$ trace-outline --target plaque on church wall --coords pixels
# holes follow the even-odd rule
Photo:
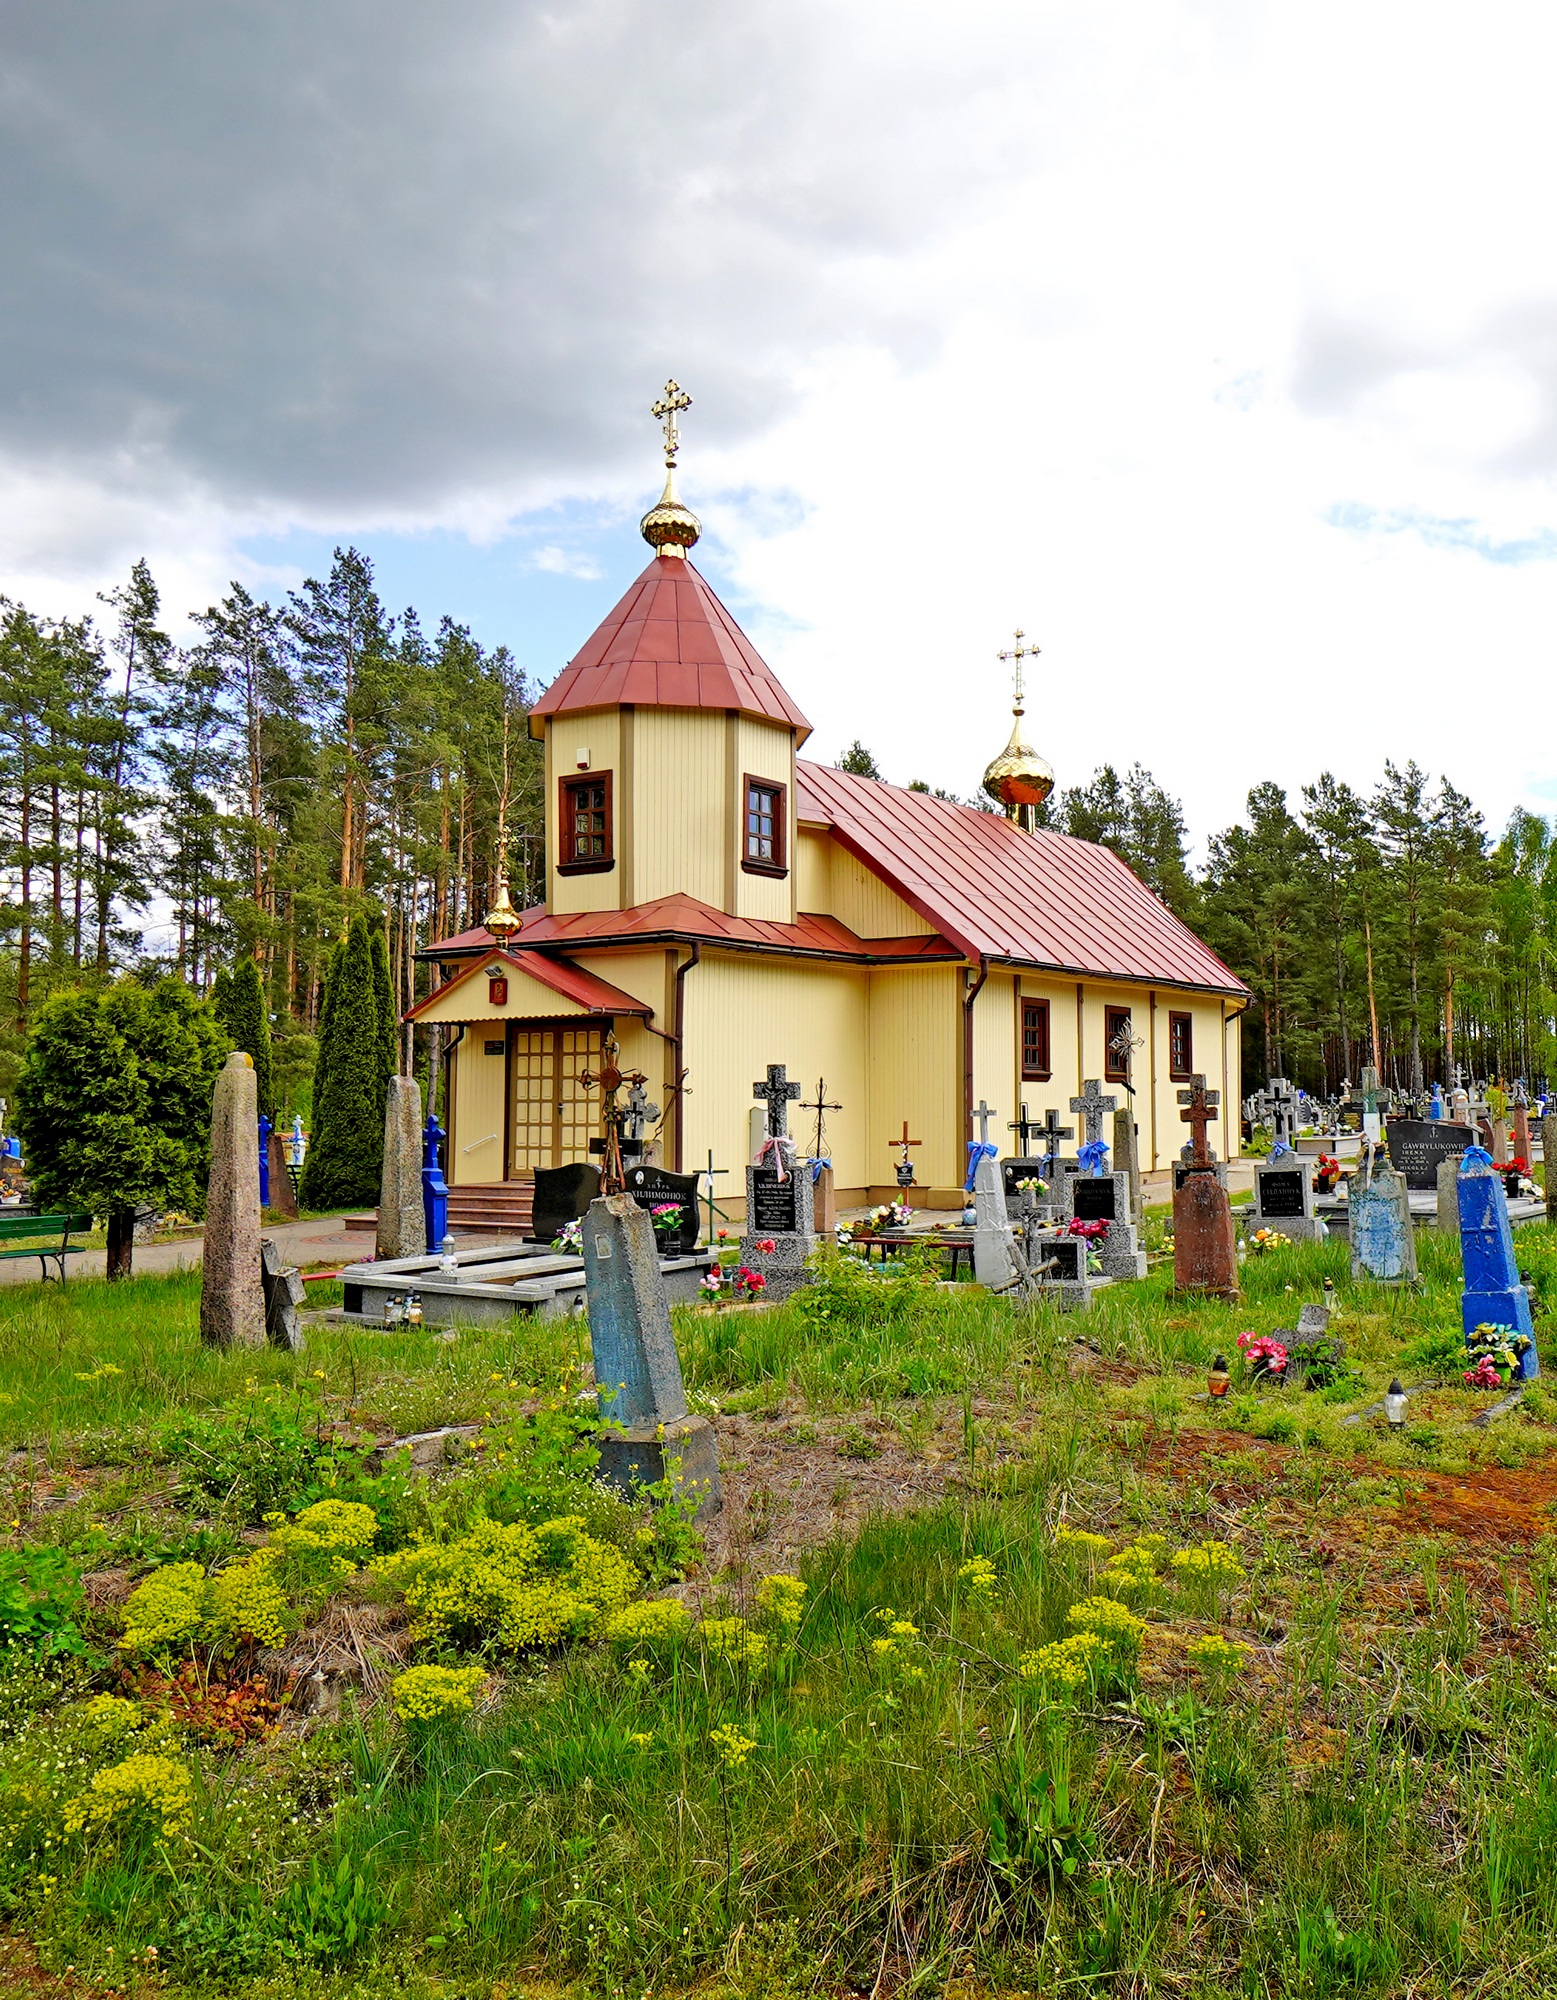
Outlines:
[[[1265,1168],[1257,1174],[1258,1206],[1261,1217],[1269,1219],[1295,1218],[1305,1216],[1304,1185],[1310,1171],[1306,1166],[1291,1169]]]
[[[687,1255],[696,1249],[699,1231],[698,1184],[696,1175],[680,1175],[654,1165],[632,1165],[624,1172],[626,1190],[639,1205],[651,1210],[669,1203],[678,1203],[682,1211],[675,1231],[656,1230],[661,1254],[673,1256]]]
[[[1074,1179],[1071,1185],[1074,1214],[1077,1219],[1086,1221],[1105,1220],[1112,1222],[1117,1219],[1116,1206],[1116,1183],[1111,1174],[1103,1177],[1085,1177]]]
[[[1408,1189],[1423,1192],[1436,1190],[1438,1165],[1445,1159],[1458,1159],[1467,1147],[1476,1143],[1476,1135],[1471,1126],[1445,1121],[1395,1119],[1386,1123],[1384,1136],[1391,1165],[1404,1176]]]
[[[759,1235],[794,1234],[798,1229],[798,1192],[794,1173],[788,1173],[781,1183],[775,1169],[764,1167],[751,1168],[751,1209],[746,1226],[748,1234]]]

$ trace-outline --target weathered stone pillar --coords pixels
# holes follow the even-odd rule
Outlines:
[[[266,1342],[266,1313],[261,1281],[257,1095],[255,1072],[249,1055],[237,1052],[229,1056],[216,1082],[213,1103],[201,1284],[200,1333],[206,1345],[260,1347]]]
[[[376,1255],[380,1260],[422,1255],[427,1249],[421,1166],[422,1141],[419,1087],[413,1078],[398,1076],[390,1079],[386,1107],[381,1191],[377,1222]]]
[[[1557,1226],[1557,1113],[1548,1112],[1541,1120],[1544,1186],[1548,1222]]]

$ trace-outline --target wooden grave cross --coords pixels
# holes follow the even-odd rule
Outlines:
[[[1116,1111],[1118,1101],[1115,1097],[1102,1095],[1099,1080],[1088,1079],[1083,1082],[1082,1095],[1069,1099],[1069,1108],[1072,1113],[1081,1115],[1084,1122],[1084,1143],[1092,1144],[1102,1140],[1103,1117]]]
[[[1192,1126],[1191,1150],[1189,1163],[1192,1167],[1204,1169],[1214,1165],[1205,1139],[1207,1127],[1214,1121],[1220,1101],[1220,1091],[1206,1090],[1204,1074],[1197,1073],[1191,1077],[1189,1089],[1178,1090],[1177,1100],[1183,1108],[1180,1113],[1181,1121]]]
[[[716,1177],[726,1177],[729,1170],[716,1168],[713,1163],[714,1155],[711,1147],[707,1155],[707,1164],[700,1172],[708,1181],[706,1200],[708,1215],[708,1235],[710,1247],[716,1243],[717,1237],[715,1215],[728,1219],[723,1210],[716,1203],[713,1182]]]
[[[923,1142],[909,1137],[908,1121],[904,1118],[901,1137],[894,1139],[891,1144],[902,1149],[902,1158],[896,1170],[897,1185],[906,1187],[913,1184],[913,1164],[910,1158],[909,1149],[920,1146]]]

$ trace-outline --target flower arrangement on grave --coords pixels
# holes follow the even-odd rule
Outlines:
[[[1321,1153],[1317,1159],[1312,1185],[1314,1191],[1323,1194],[1333,1193],[1342,1171],[1337,1157]]]
[[[743,1263],[732,1268],[716,1263],[709,1266],[700,1282],[699,1289],[706,1298],[716,1302],[727,1297],[737,1302],[749,1302],[760,1297],[766,1287],[767,1281],[764,1275]],[[774,1247],[770,1241],[757,1247],[770,1250]]]
[[[1280,1231],[1263,1226],[1248,1238],[1248,1248],[1255,1254],[1263,1254],[1276,1249],[1291,1247],[1292,1239]]]
[[[1258,1336],[1251,1329],[1236,1335],[1236,1344],[1250,1372],[1251,1380],[1256,1382],[1268,1378],[1280,1380],[1284,1378],[1288,1362],[1288,1351],[1284,1343],[1267,1336]]]
[[[1467,1338],[1467,1351],[1473,1366],[1462,1376],[1466,1386],[1478,1389],[1497,1389],[1506,1387],[1519,1376],[1522,1357],[1532,1345],[1530,1338],[1511,1327],[1482,1323]]]
[[[582,1239],[582,1219],[575,1218],[563,1224],[553,1239],[551,1247],[555,1251],[563,1254],[580,1255]]]
[[[1520,1155],[1502,1163],[1495,1163],[1493,1170],[1503,1178],[1506,1197],[1511,1200],[1527,1194],[1532,1195],[1538,1192],[1530,1175],[1530,1162]]]
[[[1029,1176],[1019,1179],[1015,1184],[1017,1191],[1021,1193],[1032,1193],[1037,1199],[1049,1193],[1049,1184],[1040,1177]]]
[[[880,1204],[870,1211],[863,1229],[865,1233],[876,1234],[889,1233],[906,1228],[912,1219],[913,1210],[906,1204],[896,1201]]]
[[[679,1202],[666,1202],[653,1205],[650,1210],[651,1225],[658,1237],[671,1238],[679,1234],[682,1224],[683,1205]]]
[[[1089,1245],[1097,1243],[1107,1234],[1109,1223],[1105,1219],[1087,1220],[1072,1218],[1067,1225],[1066,1231],[1069,1235],[1085,1239]]]

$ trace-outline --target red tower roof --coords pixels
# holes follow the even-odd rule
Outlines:
[[[811,727],[705,580],[685,556],[658,554],[531,711],[531,733],[539,736],[544,718],[571,712],[627,705],[737,711],[793,727],[803,742]]]

